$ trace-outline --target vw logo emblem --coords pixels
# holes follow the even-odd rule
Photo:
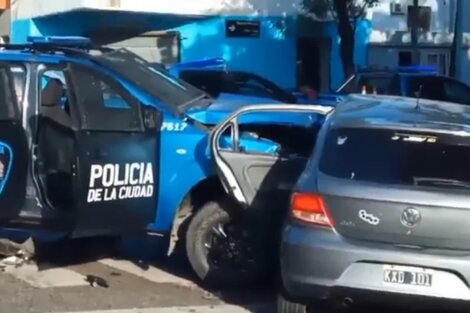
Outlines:
[[[401,223],[405,226],[411,228],[417,225],[421,220],[421,215],[420,211],[414,208],[410,207],[404,210],[401,215]]]

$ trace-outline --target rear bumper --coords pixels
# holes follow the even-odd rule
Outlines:
[[[284,228],[281,249],[281,273],[285,290],[289,296],[300,302],[307,302],[332,299],[354,293],[360,298],[362,293],[366,298],[371,292],[392,296],[395,301],[397,297],[410,297],[416,300],[422,299],[431,300],[440,299],[440,304],[444,298],[454,302],[463,302],[466,306],[470,301],[470,290],[468,282],[470,281],[470,253],[443,251],[422,251],[400,248],[385,244],[359,242],[345,239],[332,230],[295,223]],[[388,284],[383,281],[384,274],[383,269],[385,264],[390,265],[400,265],[429,269],[433,274],[433,283],[431,287]]]

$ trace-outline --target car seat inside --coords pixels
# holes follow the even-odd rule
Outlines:
[[[41,92],[41,100],[37,142],[38,148],[38,168],[40,180],[45,195],[53,207],[58,208],[64,208],[72,205],[72,168],[74,160],[74,135],[72,129],[72,119],[68,113],[61,106],[61,100],[64,93],[64,88],[62,82],[58,79],[51,78],[48,82],[45,87]]]

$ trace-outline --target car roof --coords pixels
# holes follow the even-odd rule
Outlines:
[[[197,72],[207,74],[219,75],[223,74],[228,75],[249,76],[252,76],[261,77],[260,75],[252,72],[246,71],[228,69],[216,68],[190,68],[186,69],[181,69],[180,72]]]
[[[391,68],[389,67],[365,66],[367,67],[358,68],[357,73],[362,74],[413,74],[417,75],[424,74],[438,74],[439,72],[438,68],[434,66],[430,65],[429,66],[423,65],[419,65],[417,66],[400,66]]]
[[[426,130],[436,132],[444,132],[452,133],[459,132],[460,135],[470,136],[470,106],[460,104],[430,100],[397,96],[377,95],[368,95],[352,94],[345,98],[345,100],[338,104],[333,114],[330,126],[338,128],[347,127],[381,128],[386,129],[398,129],[415,130],[419,131]]]
[[[55,54],[29,51],[21,50],[6,50],[2,49],[1,51],[0,49],[0,59],[5,60],[31,60],[32,58],[36,59],[37,58],[49,58],[58,59],[62,57],[64,55],[60,54],[61,55]]]
[[[363,77],[372,76],[386,76],[388,77],[397,75],[400,76],[443,76],[438,73],[428,72],[410,72],[396,71],[378,70],[371,71],[357,72],[355,75]]]
[[[59,63],[65,61],[72,61],[79,62],[92,63],[90,55],[83,51],[80,53],[64,53],[60,51],[50,51],[50,52],[34,50],[18,49],[0,49],[0,61],[34,62],[49,63]]]

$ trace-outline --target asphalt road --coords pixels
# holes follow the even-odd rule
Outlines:
[[[160,258],[156,261],[145,261],[114,251],[112,242],[96,240],[76,243],[67,243],[41,246],[37,261],[17,267],[10,266],[0,273],[0,312],[22,313],[26,312],[37,313],[212,313],[275,313],[275,292],[269,288],[258,288],[239,290],[226,290],[212,293],[199,287],[188,265],[180,258]],[[99,284],[103,280],[103,286],[91,286],[87,279],[91,274]],[[362,311],[359,313],[384,313],[386,308],[377,308],[373,310]],[[386,312],[404,313],[402,310]]]
[[[266,290],[233,290],[214,293],[203,290],[195,283],[195,279],[188,265],[180,259],[172,258],[162,258],[155,262],[140,261],[139,259],[130,259],[124,255],[118,256],[110,251],[110,245],[102,241],[96,244],[88,241],[84,243],[75,243],[43,246],[38,256],[38,261],[17,267],[9,266],[0,275],[0,312],[69,313],[67,312],[94,313],[190,313],[222,312],[231,313],[243,313],[247,312],[260,313],[274,312],[273,292]],[[90,275],[97,278],[98,284],[103,278],[105,285],[92,287],[86,279]]]

